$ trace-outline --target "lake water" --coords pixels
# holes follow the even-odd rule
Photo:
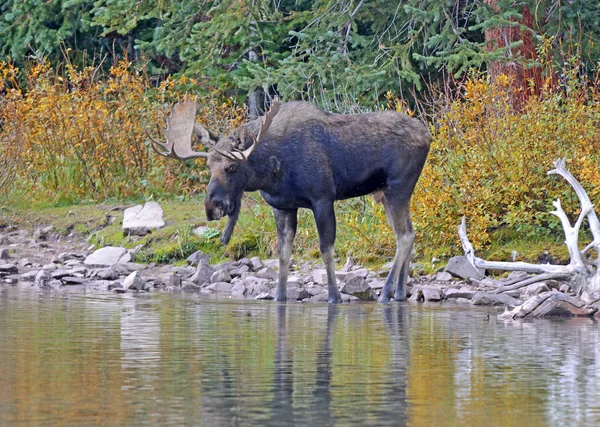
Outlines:
[[[41,292],[24,286],[0,286],[0,425],[91,425],[198,425],[307,426],[350,425],[485,426],[598,425],[600,421],[600,330],[595,320],[583,319],[523,323],[498,321],[494,310],[452,305],[392,304],[385,306],[374,303],[337,306],[209,298],[195,295],[163,294],[86,294],[82,292]]]

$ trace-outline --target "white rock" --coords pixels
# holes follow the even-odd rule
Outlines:
[[[97,250],[90,255],[84,260],[84,264],[89,265],[103,267],[108,267],[113,265],[119,262],[122,257],[126,255],[127,251],[125,248],[108,246]]]
[[[163,211],[159,203],[155,202],[147,202],[144,206],[140,205],[129,208],[124,211],[123,228],[123,234],[129,234],[144,235],[154,229],[164,228],[165,224],[163,217]]]

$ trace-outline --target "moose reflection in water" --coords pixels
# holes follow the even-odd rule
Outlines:
[[[393,111],[379,111],[371,113],[348,115],[328,113],[309,103],[297,101],[280,104],[276,98],[264,117],[253,120],[235,129],[227,137],[219,138],[195,121],[196,103],[187,99],[175,106],[167,119],[166,144],[152,139],[154,147],[159,154],[182,160],[197,157],[207,158],[211,176],[205,200],[207,220],[217,220],[224,216],[229,217],[222,239],[225,244],[229,241],[240,212],[243,192],[260,191],[263,198],[273,209],[278,235],[279,277],[275,300],[285,301],[290,258],[297,227],[298,208],[312,209],[320,240],[320,249],[327,273],[329,302],[342,302],[342,297],[337,287],[333,252],[336,235],[334,201],[372,194],[384,206],[388,220],[396,238],[396,252],[392,267],[379,298],[380,302],[388,302],[392,298],[399,301],[405,300],[409,263],[415,236],[409,212],[411,197],[429,152],[430,136],[425,125],[418,120]],[[194,132],[210,152],[194,151],[191,146]]]
[[[380,305],[266,304],[255,301],[206,298],[192,295],[152,294],[98,295],[40,291],[17,287],[0,288],[0,423],[88,424],[315,425],[485,425],[594,425],[599,423],[600,329],[594,320],[584,319],[524,323],[489,320],[487,309],[418,305]]]

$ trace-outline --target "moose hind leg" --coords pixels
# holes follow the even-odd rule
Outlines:
[[[336,234],[336,224],[334,208],[332,202],[324,202],[315,206],[313,210],[318,231],[320,243],[320,249],[326,270],[328,282],[328,299],[329,303],[342,303],[342,298],[340,292],[337,286],[337,282],[335,274],[334,255],[334,246]]]
[[[396,202],[386,194],[382,201],[391,227],[395,235],[397,247],[393,264],[379,299],[379,303],[389,303],[392,293],[395,287],[394,299],[398,301],[402,301],[406,299],[406,284],[408,277],[409,264],[414,240],[414,232],[409,212],[410,200]]]
[[[295,237],[297,226],[297,210],[282,210],[274,208],[273,209],[278,235],[279,270],[278,284],[275,296],[275,301],[285,301],[287,297],[286,291],[289,269],[290,260],[292,252],[293,242]]]

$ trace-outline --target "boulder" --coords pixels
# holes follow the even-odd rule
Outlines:
[[[273,268],[269,267],[265,267],[257,272],[256,274],[255,272],[255,276],[260,278],[272,280],[277,280],[278,276],[278,273],[273,270]]]
[[[40,270],[32,270],[22,274],[19,278],[19,280],[22,281],[29,282],[34,281],[39,271]]]
[[[186,260],[189,265],[193,265],[197,266],[201,260],[204,260],[209,261],[210,256],[200,250],[198,250],[189,256]]]
[[[10,259],[10,256],[9,249],[5,248],[0,248],[0,260],[6,260]]]
[[[355,276],[349,280],[344,284],[340,290],[343,293],[353,295],[358,298],[362,300],[370,300],[374,299],[374,293],[372,289],[366,281],[364,277],[359,276]]]
[[[227,270],[223,268],[216,271],[211,275],[210,280],[211,283],[224,282],[231,282],[232,278],[228,271]]]
[[[10,263],[6,263],[4,264],[0,264],[0,276],[4,276],[9,274],[13,274],[18,272],[18,268],[17,265]]]
[[[452,288],[447,289],[443,292],[446,299],[456,299],[461,298],[470,300],[477,292],[466,287],[461,287],[460,289]]]
[[[485,278],[484,272],[476,268],[471,264],[465,256],[457,256],[450,259],[447,264],[444,271],[449,273],[452,275],[465,280],[471,279],[482,280]]]
[[[231,293],[234,286],[234,285],[228,282],[215,282],[206,287],[206,289],[209,289],[216,292],[225,293]]]
[[[264,265],[262,261],[258,257],[254,257],[249,260],[251,265],[249,266],[251,267],[253,271],[258,271],[263,268],[264,268]]]
[[[275,298],[268,292],[264,292],[266,293],[261,293],[254,298],[257,300],[272,300]]]
[[[47,270],[40,270],[36,275],[35,279],[34,280],[34,285],[38,287],[44,287],[48,286],[53,279],[51,273]]]
[[[48,236],[48,234],[52,231],[53,227],[51,226],[46,226],[48,227],[38,228],[34,231],[33,236],[34,241],[38,242],[47,240]]]
[[[163,217],[163,211],[159,203],[155,202],[147,202],[144,206],[140,205],[129,208],[124,211],[123,227],[123,234],[145,235],[152,230],[161,228],[165,226],[165,223]]]
[[[425,286],[421,289],[423,300],[427,302],[436,302],[441,300],[442,298],[440,292],[437,288],[430,286]]]
[[[325,269],[316,269],[312,271],[312,278],[315,283],[319,285],[327,285],[328,283],[327,274]]]
[[[488,305],[513,306],[521,305],[521,301],[508,295],[504,294],[492,294],[484,292],[476,292],[471,299],[471,305]]]
[[[190,279],[191,282],[197,285],[201,285],[204,283],[211,283],[211,277],[215,271],[209,264],[207,260],[201,260],[195,272]]]
[[[122,258],[127,255],[127,249],[120,247],[116,247],[108,246],[97,250],[90,255],[85,258],[84,263],[86,265],[100,267],[109,267],[115,264],[119,263]]]
[[[453,280],[453,275],[448,272],[444,271],[442,272],[438,272],[435,277],[435,280],[439,281],[446,282]]]
[[[231,293],[232,297],[239,298],[243,298],[246,293],[247,290],[245,285],[243,283],[239,282],[235,284],[234,284],[232,288],[231,289]]]

